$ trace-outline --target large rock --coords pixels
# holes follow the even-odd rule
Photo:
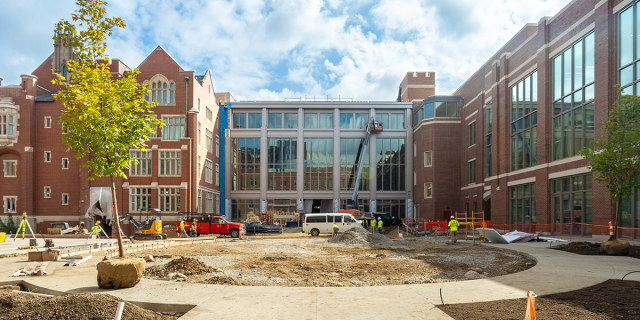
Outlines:
[[[613,240],[606,240],[602,241],[600,249],[601,252],[604,252],[609,255],[628,255],[630,250],[630,245],[628,241],[619,239]]]
[[[145,268],[145,260],[138,258],[112,258],[114,259],[105,260],[97,264],[98,277],[97,278],[99,287],[105,289],[127,288],[135,286],[142,278]]]

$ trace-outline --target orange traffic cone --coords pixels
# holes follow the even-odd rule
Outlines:
[[[242,240],[243,238],[242,231],[240,231],[239,234],[239,239]]]
[[[532,292],[527,289],[527,304],[526,311],[525,320],[536,320],[535,298],[536,297],[535,293]]]

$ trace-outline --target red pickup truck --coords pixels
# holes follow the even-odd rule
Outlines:
[[[186,217],[185,228],[190,233],[192,222],[197,219],[197,235],[206,234],[227,234],[234,238],[238,238],[241,231],[243,235],[246,234],[246,229],[245,224],[241,223],[228,222],[221,216],[201,215],[203,216],[192,216]]]

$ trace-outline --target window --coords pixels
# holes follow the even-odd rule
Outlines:
[[[213,199],[213,193],[211,192],[206,192],[206,207],[207,213],[212,213],[214,212]]]
[[[63,158],[62,161],[62,169],[68,169],[69,167],[69,159],[67,158]]]
[[[406,160],[405,162],[405,139],[377,139],[377,191],[405,191],[405,169]]]
[[[377,200],[377,208],[376,212],[386,213],[392,216],[392,217],[400,219],[405,218],[406,212],[406,200]]]
[[[131,176],[150,176],[152,168],[152,152],[147,152],[135,150],[136,151],[130,151],[130,156],[134,159],[130,164],[130,172],[129,172]]]
[[[45,151],[44,154],[44,162],[51,162],[51,152],[49,151]]]
[[[199,113],[201,109],[200,106],[201,108],[201,103],[199,102],[201,102],[200,98],[198,98],[197,109]]]
[[[285,138],[269,138],[268,141],[267,159],[268,177],[269,182],[268,186],[268,190],[292,191],[296,190],[297,182],[297,139]],[[254,179],[257,183],[260,180]]]
[[[383,124],[383,128],[388,129],[404,129],[404,114],[392,113],[376,113],[375,118],[378,122]]]
[[[179,212],[181,208],[180,188],[159,188],[159,207],[162,212]]]
[[[424,183],[424,198],[427,199],[431,198],[433,197],[432,188],[432,183]]]
[[[3,203],[4,213],[14,213],[16,212],[17,204],[17,196],[4,196],[3,199]]]
[[[592,204],[593,200],[592,189],[592,174],[582,175],[551,180],[553,211],[553,221],[557,224],[567,224],[565,225],[557,225],[555,230],[565,234],[578,234],[591,235],[591,226],[575,224],[576,225],[568,225],[574,223],[592,223]],[[624,212],[631,213],[631,210],[625,210],[625,201],[623,200],[622,217],[626,216]]]
[[[425,120],[428,115],[435,113],[435,117],[460,117],[460,110],[458,102],[434,102],[433,105],[435,111],[427,109],[430,106],[425,105]]]
[[[635,187],[632,193],[628,199],[622,199],[620,221],[620,227],[629,228],[636,228],[640,227],[640,190]],[[591,219],[591,192],[585,192],[584,209],[586,221],[586,215],[588,212],[588,218]],[[622,236],[632,238],[634,231],[629,229],[620,229],[619,234]],[[636,177],[640,180],[640,176]],[[587,232],[583,232],[584,235]],[[590,229],[588,230],[590,234]],[[586,190],[586,183],[585,188]]]
[[[62,205],[68,205],[69,201],[69,195],[67,193],[63,193],[62,196]]]
[[[159,158],[160,165],[160,169],[159,176],[181,176],[181,151],[159,151],[160,159]]]
[[[197,160],[198,161],[197,166],[198,164],[198,169],[197,174],[199,180],[201,176],[201,168],[202,170],[201,163],[201,157],[199,154]]]
[[[298,119],[297,114],[293,113],[284,113],[283,116],[283,128],[286,129],[296,129],[297,127]]]
[[[537,165],[537,70],[528,75],[511,87],[511,170],[513,171]]]
[[[207,159],[205,159],[205,182],[209,183],[213,183],[213,163],[211,160]]]
[[[578,41],[563,52],[553,58],[553,122],[553,160],[558,160],[576,155],[582,148],[589,147],[594,138],[595,121],[594,110],[594,80],[595,76],[594,69],[594,34],[591,33]],[[631,70],[633,66],[621,71],[621,75]],[[629,85],[628,90],[633,90]],[[634,31],[629,31],[631,35]]]
[[[214,212],[219,215],[220,213],[221,206],[220,199],[220,194],[215,194],[216,203],[215,204]]]
[[[472,146],[476,144],[476,122],[474,122],[468,125],[469,141],[469,146]]]
[[[50,198],[51,196],[51,187],[47,186],[45,186],[44,189],[44,198]]]
[[[197,202],[196,204],[197,208],[197,212],[199,213],[203,213],[203,210],[204,208],[202,204],[202,195],[203,191],[202,190],[198,190],[197,197]]]
[[[13,136],[14,134],[14,127],[15,125],[14,120],[14,116],[12,115],[8,115],[4,114],[6,115],[0,115],[0,135],[4,135]]]
[[[333,191],[333,139],[306,138],[304,141],[304,190],[329,191]]]
[[[206,107],[206,117],[209,121],[213,121],[213,115],[212,110],[208,107]]]
[[[215,151],[216,157],[220,157],[220,138],[217,134],[216,136],[216,140]]]
[[[369,157],[369,148],[363,146],[363,139],[355,138],[342,138],[340,141],[340,190],[353,191],[355,183],[357,171],[357,166],[356,165],[360,160],[358,156],[363,148],[362,156],[363,156],[362,162],[363,166],[359,187],[359,190],[369,190],[369,176],[370,172]]]
[[[636,95],[640,95],[640,84],[637,83],[640,79],[640,52],[637,51],[640,46],[640,41],[636,39],[640,34],[640,27],[639,16],[640,5],[636,2],[631,6],[619,14],[619,36],[618,77],[619,83],[623,89],[623,94]],[[586,68],[591,68],[586,70],[589,74],[589,78],[585,80],[585,85],[593,81],[593,69],[594,63],[593,56],[593,33],[584,40],[590,39],[591,42],[587,44],[585,50],[587,50],[585,62]]]
[[[61,126],[62,126],[62,134],[68,134],[69,130],[70,129],[66,126],[66,122],[63,122]]]
[[[185,136],[185,124],[184,117],[167,117],[163,118],[165,126],[163,129],[163,140],[178,140]]]
[[[333,113],[305,113],[305,128],[310,129],[333,129]]]
[[[232,190],[237,191],[259,190],[260,170],[260,138],[233,138],[231,141],[231,158]]]
[[[368,122],[368,113],[340,113],[340,129],[365,129]]]
[[[271,210],[275,211],[279,210],[285,214],[288,212],[292,213],[297,211],[296,210],[296,200],[294,199],[271,199],[273,200],[268,200],[267,206],[267,210]]]
[[[146,212],[150,209],[151,205],[151,188],[129,188],[130,200],[130,205],[129,212]]]
[[[370,208],[369,201],[368,199],[358,199],[358,208],[354,208],[353,201],[350,197],[349,199],[341,199],[340,201],[342,210],[343,209],[358,209],[362,212],[370,212]]]
[[[158,131],[158,124],[154,123],[157,119],[157,115],[153,114],[154,115],[149,115],[149,118],[150,122],[153,121],[153,124],[151,125],[154,129],[153,130],[147,137],[149,138],[153,138],[157,137]]]
[[[216,176],[215,178],[216,186],[219,186],[220,184],[220,169],[219,164],[216,164],[216,173],[215,171]]]
[[[475,176],[476,169],[475,171],[476,164],[476,160],[473,160],[468,162],[468,167],[469,167],[468,171],[469,177],[468,175],[468,180],[469,184],[473,184],[476,183],[476,174]]]
[[[51,128],[52,121],[51,117],[47,116],[45,117],[44,118],[44,128]]]
[[[248,128],[261,128],[262,126],[262,114],[260,113],[248,113]]]
[[[486,145],[485,143],[486,171],[486,176],[488,177],[492,176],[492,150],[491,146],[492,142],[492,102],[486,104],[485,111],[485,137]]]
[[[245,221],[249,215],[259,215],[259,211],[255,209],[260,207],[259,203],[260,199],[231,199],[231,210],[230,215],[231,221],[237,222],[240,221]]]
[[[16,177],[17,175],[17,161],[15,160],[5,160],[4,162],[3,160],[4,168],[4,177]]]
[[[175,104],[175,85],[173,81],[169,82],[167,80],[164,76],[157,76],[152,79],[151,88],[151,102],[156,102],[159,104]],[[161,78],[161,80],[155,81],[156,78]],[[149,86],[147,83],[147,89]]]
[[[201,128],[201,124],[202,123],[198,122],[197,131],[198,129],[198,145],[201,145],[201,135],[202,131]]]
[[[424,154],[424,167],[428,167],[432,166],[432,151],[425,151]]]
[[[536,222],[536,217],[535,184],[527,184],[518,186],[510,187],[511,203],[511,209],[510,224],[530,224]]]
[[[205,140],[206,145],[206,149],[209,153],[213,153],[213,132],[207,128],[206,131],[206,136]]]
[[[234,114],[234,119],[233,128],[237,128],[242,129],[247,128],[247,120],[246,122],[247,114],[245,113],[236,113],[238,114]]]

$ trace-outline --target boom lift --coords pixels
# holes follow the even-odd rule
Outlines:
[[[143,223],[137,220],[130,214],[128,214],[119,220],[129,220],[133,224],[136,229],[133,239],[136,240],[159,240],[167,238],[167,234],[163,233],[161,213],[160,209],[149,209],[147,212],[147,216]],[[154,216],[150,217],[149,216],[152,210],[153,212]],[[142,211],[140,214],[140,219],[142,222]]]

